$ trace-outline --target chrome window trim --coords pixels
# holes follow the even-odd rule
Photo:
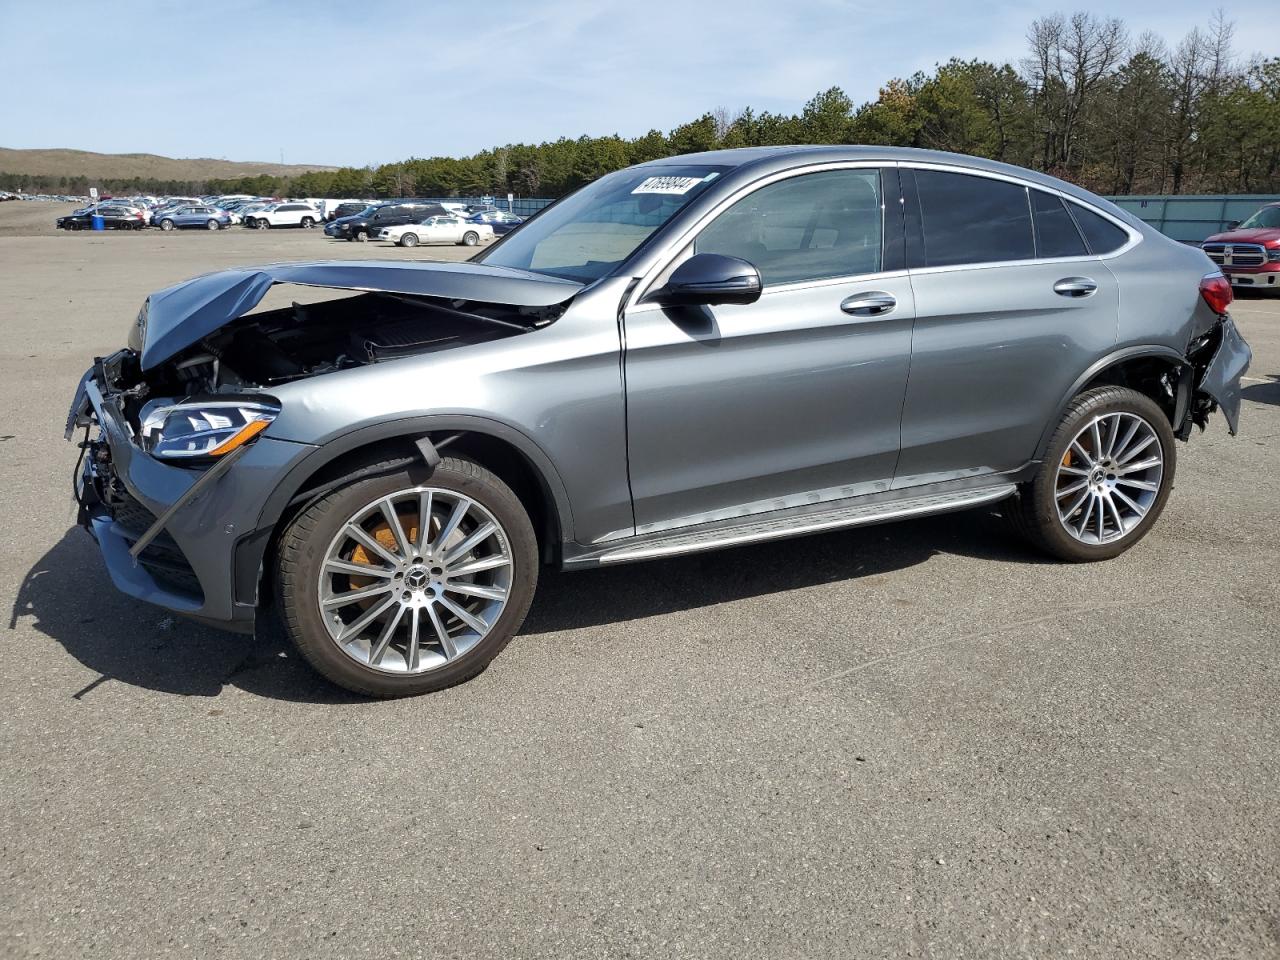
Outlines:
[[[859,160],[855,161],[830,161],[794,167],[772,173],[744,184],[719,202],[673,240],[667,241],[660,252],[656,253],[653,265],[642,276],[624,307],[624,311],[633,312],[642,298],[650,292],[654,284],[706,226],[738,201],[761,189],[781,181],[809,174],[849,169],[883,169],[896,166],[892,161]],[[772,291],[791,290],[815,284],[834,284],[884,276],[906,276],[906,270],[889,273],[857,274],[765,285],[762,296]],[[881,235],[883,264],[883,247],[885,206],[882,182],[881,187]],[[655,304],[645,304],[645,308],[661,309]]]

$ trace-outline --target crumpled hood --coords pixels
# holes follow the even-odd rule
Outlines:
[[[581,283],[516,269],[472,263],[405,263],[390,261],[336,261],[332,262],[286,263],[233,269],[204,275],[151,294],[129,344],[140,352],[142,370],[149,370],[253,309],[275,283],[287,283],[328,288],[438,297],[453,300],[471,300],[511,306],[545,307],[565,302],[583,288]]]

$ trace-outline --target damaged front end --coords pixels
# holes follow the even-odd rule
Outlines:
[[[314,448],[305,443],[272,437],[269,427],[282,410],[273,390],[298,380],[531,333],[557,320],[582,285],[508,269],[468,264],[280,264],[207,275],[151,295],[133,325],[126,348],[96,360],[79,384],[66,425],[67,439],[83,429],[82,453],[74,479],[80,522],[97,538],[113,582],[128,594],[184,614],[235,629],[252,624],[261,544],[241,550],[255,541],[263,504],[285,474]],[[273,307],[262,300],[273,287],[290,284],[310,289],[302,298],[329,295],[328,299]]]

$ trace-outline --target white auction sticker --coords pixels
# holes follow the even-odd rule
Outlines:
[[[680,176],[654,176],[646,179],[630,192],[634,194],[652,194],[683,195],[708,178]]]

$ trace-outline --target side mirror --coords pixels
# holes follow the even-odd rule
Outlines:
[[[1239,227],[1241,221],[1236,220],[1232,220],[1227,223],[1226,230],[1233,230]]]
[[[757,267],[740,258],[708,253],[694,255],[675,269],[666,284],[646,297],[646,302],[654,302],[669,306],[685,306],[731,304],[751,304],[758,300],[762,291],[762,281]]]

